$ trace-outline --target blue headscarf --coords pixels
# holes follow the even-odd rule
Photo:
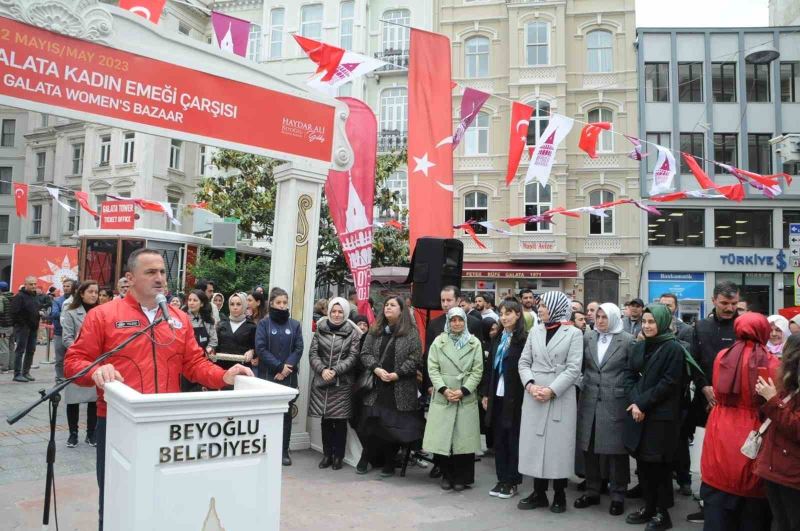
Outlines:
[[[459,306],[455,306],[447,312],[445,327],[445,331],[453,342],[457,350],[460,349],[467,344],[471,337],[467,324],[467,318],[465,312]],[[450,320],[455,317],[458,317],[462,319],[464,323],[464,328],[462,332],[457,334],[450,331]]]
[[[504,374],[505,361],[506,359],[511,338],[513,333],[504,329],[502,333],[501,341],[495,354],[494,362],[494,366],[496,374]]]

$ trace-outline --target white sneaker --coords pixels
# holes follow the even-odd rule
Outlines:
[[[498,483],[490,490],[489,495],[495,497],[499,497],[501,492],[504,488],[504,484],[502,483]]]

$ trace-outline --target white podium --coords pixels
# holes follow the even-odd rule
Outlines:
[[[158,394],[141,394],[117,381],[105,386],[105,399],[108,405],[106,446],[104,528],[108,531],[129,530],[213,531],[278,530],[280,526],[282,436],[283,415],[297,390],[255,378],[236,376],[234,391]]]

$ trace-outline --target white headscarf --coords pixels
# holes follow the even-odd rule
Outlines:
[[[608,331],[605,333],[612,334],[617,334],[623,331],[623,323],[621,317],[621,311],[619,307],[612,303],[602,303],[599,308],[602,309],[608,318]]]
[[[784,317],[780,315],[772,315],[768,317],[769,325],[774,325],[781,330],[783,335],[782,340],[782,344],[786,342],[787,339],[791,333],[789,329],[789,321]]]
[[[344,321],[348,321],[351,309],[349,302],[345,299],[341,297],[334,297],[328,301],[328,307],[327,305],[328,315],[328,320],[330,320],[330,313],[334,305],[339,305],[344,313]]]

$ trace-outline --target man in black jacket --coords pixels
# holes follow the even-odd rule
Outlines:
[[[14,325],[16,346],[14,367],[15,375],[13,381],[23,383],[36,380],[29,374],[32,363],[37,341],[37,335],[40,319],[40,307],[36,292],[36,279],[33,275],[25,279],[24,287],[13,298],[11,304],[11,312]]]

